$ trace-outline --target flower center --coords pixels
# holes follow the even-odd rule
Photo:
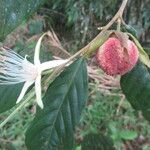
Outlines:
[[[38,74],[38,70],[37,67],[25,59],[24,60],[22,64],[23,66],[21,73],[22,72],[25,79],[26,80],[35,80]]]

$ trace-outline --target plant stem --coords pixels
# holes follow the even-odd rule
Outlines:
[[[70,62],[76,58],[83,55],[94,45],[96,40],[104,36],[106,30],[108,30],[117,19],[118,19],[122,20],[122,16],[125,8],[127,4],[128,0],[123,0],[123,1],[118,11],[115,15],[107,25],[103,27],[102,31],[89,43],[86,46],[79,50],[79,51],[69,58],[69,62]],[[65,68],[66,64],[66,63],[62,65],[54,70],[54,72],[49,76],[45,82],[45,85],[51,80],[54,78]]]
[[[121,24],[121,19],[119,17],[117,20],[117,31],[120,32]]]
[[[103,36],[105,31],[109,29],[114,23],[115,22],[117,22],[115,21],[119,19],[122,20],[122,16],[125,8],[127,4],[128,0],[123,0],[123,1],[118,11],[108,24],[106,26],[102,27],[102,31],[88,44],[84,47],[71,57],[69,58],[72,59],[80,55],[85,53],[89,48],[90,46],[91,48],[91,44],[96,43],[94,42],[98,39],[96,38],[99,38]]]
[[[123,0],[123,1],[118,11],[115,15],[107,25],[103,27],[99,27],[98,29],[105,30],[109,29],[113,24],[115,21],[116,23],[116,21],[119,17],[122,21],[122,16],[125,8],[127,4],[128,0]]]
[[[102,27],[102,30],[91,42],[81,49],[76,53],[72,56],[70,57],[68,62],[55,69],[53,73],[49,76],[45,82],[45,84],[43,85],[45,85],[51,80],[57,76],[55,75],[58,75],[64,68],[69,61],[69,64],[73,60],[78,57],[81,56],[86,53],[89,48],[91,48],[91,44],[92,46],[94,45],[96,40],[99,38],[101,38],[104,34],[105,31],[109,29],[118,18],[120,18],[122,21],[122,16],[125,8],[128,1],[129,0],[123,0],[123,1],[118,11],[108,24],[106,26]],[[31,92],[29,96],[9,115],[0,125],[0,128],[2,128],[8,121],[12,119],[17,112],[28,102],[29,102],[34,95],[34,92]],[[45,33],[41,38],[42,41],[43,36],[49,33]],[[36,57],[39,57],[39,53],[38,56]]]

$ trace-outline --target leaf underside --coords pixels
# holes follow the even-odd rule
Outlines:
[[[141,110],[145,118],[150,121],[150,69],[146,67],[143,63],[139,62],[138,62],[136,66],[128,73],[126,74],[121,77],[121,87],[128,101],[130,102],[134,109],[139,110]]]
[[[26,143],[28,150],[71,150],[73,149],[74,141],[74,134],[75,126],[79,121],[81,113],[85,105],[86,101],[88,97],[88,82],[86,66],[85,62],[83,59],[79,59],[72,64],[55,79],[49,87],[43,99],[44,105],[44,109],[42,110],[38,108],[36,115],[31,125],[27,131],[26,136]]]

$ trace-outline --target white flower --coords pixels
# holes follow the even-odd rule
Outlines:
[[[9,49],[5,48],[1,48],[0,53],[0,84],[14,84],[18,83],[25,82],[21,92],[16,102],[17,103],[19,103],[21,101],[29,87],[34,83],[35,83],[35,87],[36,99],[38,105],[42,108],[43,108],[43,103],[41,97],[41,75],[42,71],[53,68],[68,62],[68,59],[64,60],[54,60],[41,63],[39,58],[40,52],[40,47],[42,39],[46,34],[43,34],[38,41],[36,46],[35,49],[34,60],[34,64],[33,64],[26,59],[26,57],[24,58],[13,51]]]

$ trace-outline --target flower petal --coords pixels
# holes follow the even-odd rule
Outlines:
[[[41,75],[38,75],[38,76],[35,81],[35,90],[37,103],[39,106],[39,107],[43,109],[44,105],[43,107],[43,103],[41,97]]]
[[[33,81],[29,81],[25,82],[25,83],[19,96],[16,102],[17,103],[19,103],[21,101],[29,87],[35,82]]]
[[[44,33],[39,39],[37,43],[35,48],[34,59],[34,63],[35,65],[39,65],[40,63],[39,54],[40,56],[40,49],[42,40],[45,35],[47,35],[47,33]]]
[[[53,68],[61,65],[68,62],[69,60],[70,59],[66,59],[64,60],[54,60],[45,62],[41,64],[40,64],[39,68],[41,72],[45,70]]]

